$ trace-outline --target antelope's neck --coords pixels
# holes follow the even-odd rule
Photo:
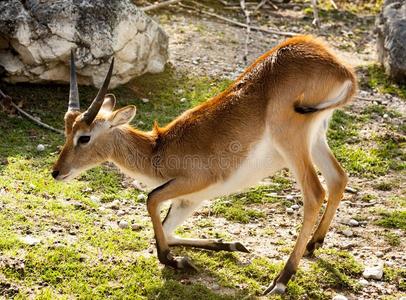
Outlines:
[[[122,172],[131,177],[134,178],[150,187],[154,187],[160,184],[164,181],[154,170],[153,165],[153,154],[156,138],[153,134],[136,130],[128,126],[126,127],[118,128],[114,135],[114,146],[110,160],[119,167]]]

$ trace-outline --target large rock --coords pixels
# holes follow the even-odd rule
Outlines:
[[[379,61],[385,68],[388,74],[394,79],[399,82],[406,82],[406,0],[385,0],[383,6],[382,11],[379,15],[376,21],[378,37],[377,44],[378,42],[378,49]]]
[[[75,48],[79,84],[100,86],[106,74],[112,56],[116,58],[114,73],[110,86],[114,87],[127,82],[132,78],[147,72],[154,73],[163,71],[167,58],[168,37],[158,24],[148,17],[129,0],[0,0],[0,69],[4,80],[11,82],[67,82],[69,78],[69,56],[71,48]]]

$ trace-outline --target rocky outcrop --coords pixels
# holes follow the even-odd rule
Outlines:
[[[1,0],[0,5],[0,75],[5,80],[11,82],[69,82],[69,56],[71,48],[75,49],[79,83],[98,87],[102,82],[107,72],[112,55],[116,58],[114,73],[110,86],[114,87],[127,82],[132,78],[147,72],[154,73],[163,71],[167,58],[168,37],[158,24],[148,17],[129,0]]]
[[[378,44],[377,49],[380,63],[384,66],[388,74],[394,79],[399,82],[406,82],[406,0],[385,0],[383,6],[382,11],[379,15],[376,21],[378,38],[377,41]]]

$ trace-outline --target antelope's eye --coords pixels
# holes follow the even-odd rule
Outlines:
[[[82,144],[87,144],[90,140],[90,136],[80,136],[78,140],[79,143]]]

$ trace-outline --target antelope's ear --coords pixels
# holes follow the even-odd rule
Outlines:
[[[134,105],[130,105],[116,111],[112,113],[111,117],[109,119],[110,122],[112,127],[114,127],[129,123],[135,116],[136,112],[136,108]]]
[[[103,104],[102,105],[101,110],[105,110],[110,112],[113,111],[114,108],[116,103],[116,99],[114,95],[112,94],[107,94],[104,98]]]
[[[72,130],[73,124],[76,119],[81,113],[78,111],[67,111],[65,114],[64,118],[65,128],[65,135],[69,135],[70,134]]]

